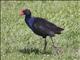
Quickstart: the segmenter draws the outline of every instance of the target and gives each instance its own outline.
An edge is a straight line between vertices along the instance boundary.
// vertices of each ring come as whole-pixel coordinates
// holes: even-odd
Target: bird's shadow
[[[19,53],[20,52],[24,54],[29,54],[33,53],[38,54],[53,54],[49,51],[45,51],[47,52],[42,51],[37,48],[22,48],[24,49],[19,49]]]

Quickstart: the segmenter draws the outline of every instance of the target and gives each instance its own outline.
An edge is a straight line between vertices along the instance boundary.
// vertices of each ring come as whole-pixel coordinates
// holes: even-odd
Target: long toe
[[[54,55],[55,54],[59,54],[57,55],[62,54],[63,54],[63,48],[53,45],[52,46]]]

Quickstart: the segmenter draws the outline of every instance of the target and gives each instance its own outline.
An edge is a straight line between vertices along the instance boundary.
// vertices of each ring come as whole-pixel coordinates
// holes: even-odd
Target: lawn
[[[1,60],[80,60],[80,1],[1,1]],[[20,16],[19,14],[19,10],[23,8],[27,8],[31,10],[32,12],[32,16],[41,17],[45,18],[49,21],[55,24],[60,27],[64,28],[64,30],[61,35],[57,35],[54,37],[53,38],[54,42],[63,49],[63,53],[56,54],[54,49],[52,48],[52,44],[50,39],[48,36],[47,39],[48,44],[47,48],[47,52],[48,53],[44,54],[39,51],[42,51],[44,46],[44,39],[39,36],[36,35],[29,29],[24,20],[24,16]],[[34,48],[33,51],[28,51],[31,49],[29,48]]]

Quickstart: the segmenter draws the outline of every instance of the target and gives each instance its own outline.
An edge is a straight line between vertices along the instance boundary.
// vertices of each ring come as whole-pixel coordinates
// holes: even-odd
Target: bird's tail
[[[58,27],[57,28],[56,34],[61,34],[61,30],[62,31],[65,29]]]
[[[58,27],[59,31],[63,31],[65,29]]]

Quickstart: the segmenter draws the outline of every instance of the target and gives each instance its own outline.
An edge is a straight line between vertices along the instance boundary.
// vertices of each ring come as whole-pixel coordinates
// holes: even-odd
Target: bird
[[[36,35],[40,36],[45,39],[44,42],[44,46],[43,50],[46,51],[47,41],[46,42],[46,37],[49,36],[50,37],[53,44],[54,44],[53,40],[52,39],[53,36],[54,38],[55,34],[61,34],[61,31],[65,30],[64,29],[60,27],[59,27],[53,23],[49,22],[47,19],[39,17],[33,17],[31,13],[30,9],[21,9],[20,12],[20,16],[25,16],[25,21],[28,26]],[[54,45],[54,47],[55,47],[55,46]]]

